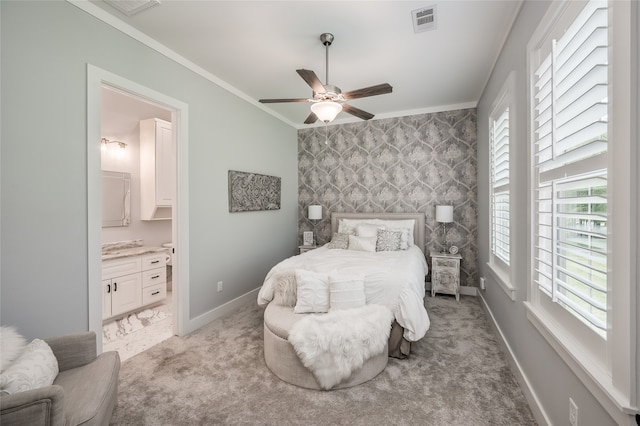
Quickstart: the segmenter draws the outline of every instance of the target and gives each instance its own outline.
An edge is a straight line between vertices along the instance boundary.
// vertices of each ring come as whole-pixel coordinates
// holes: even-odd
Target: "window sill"
[[[512,301],[515,301],[516,290],[511,283],[509,278],[507,277],[505,273],[499,270],[491,263],[487,261],[487,265],[492,276],[502,289]]]
[[[630,415],[636,414],[636,407],[632,407],[629,400],[613,386],[611,378],[601,365],[590,356],[588,351],[573,339],[570,333],[557,326],[544,310],[537,307],[529,302],[524,302],[527,313],[527,318],[569,367],[578,378],[600,403],[612,418],[619,424],[628,424]]]

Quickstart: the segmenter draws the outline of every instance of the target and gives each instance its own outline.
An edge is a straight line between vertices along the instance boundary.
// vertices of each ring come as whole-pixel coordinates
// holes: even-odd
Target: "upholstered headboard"
[[[413,219],[415,220],[414,233],[414,242],[424,253],[425,247],[425,213],[354,213],[332,212],[331,215],[331,228],[332,234],[338,232],[339,219],[371,219],[394,220],[402,220]]]

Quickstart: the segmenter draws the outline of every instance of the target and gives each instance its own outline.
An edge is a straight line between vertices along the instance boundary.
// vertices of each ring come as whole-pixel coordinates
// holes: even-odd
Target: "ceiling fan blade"
[[[260,99],[259,102],[262,103],[273,103],[292,102],[309,102],[309,99],[305,98],[291,98],[289,99]]]
[[[342,104],[342,111],[343,111],[350,114],[360,118],[364,120],[368,120],[374,117],[374,115],[370,113],[357,108],[347,104]]]
[[[317,121],[318,118],[317,117],[315,113],[311,112],[307,118],[305,119],[304,124],[312,124]]]
[[[347,100],[373,96],[384,94],[392,92],[392,87],[388,83],[384,83],[378,85],[360,89],[355,90],[343,93],[344,98]]]
[[[312,70],[299,69],[295,71],[305,80],[305,81],[313,90],[316,93],[325,93],[325,89],[323,84]]]

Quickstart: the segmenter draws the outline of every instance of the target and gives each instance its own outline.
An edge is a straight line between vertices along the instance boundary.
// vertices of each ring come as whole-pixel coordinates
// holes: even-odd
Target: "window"
[[[510,140],[514,121],[510,119],[514,111],[512,99],[515,80],[515,74],[511,73],[493,105],[489,117],[490,175],[490,246],[489,267],[499,284],[511,298],[515,301],[515,289],[511,283],[510,251],[511,247],[511,228],[510,205],[511,201],[510,178]]]
[[[497,119],[491,118],[490,138],[491,152],[491,189],[491,254],[509,266],[510,250],[509,223],[510,219],[509,212],[510,196],[509,181],[509,110],[507,106]]]
[[[587,5],[559,40],[551,40],[551,50],[536,69],[534,84],[534,200],[535,204],[534,265],[534,280],[552,299],[606,339],[607,313],[607,192],[608,38],[608,21],[606,4],[592,2]]]
[[[530,113],[530,254],[528,299],[525,304],[528,318],[584,384],[618,423],[625,423],[636,404],[636,349],[629,337],[635,335],[633,288],[636,280],[635,254],[637,245],[634,232],[639,211],[631,201],[636,197],[633,171],[638,165],[633,148],[631,83],[638,72],[627,60],[632,47],[631,28],[633,24],[631,2],[594,0],[586,2],[553,2],[528,45],[528,69]]]

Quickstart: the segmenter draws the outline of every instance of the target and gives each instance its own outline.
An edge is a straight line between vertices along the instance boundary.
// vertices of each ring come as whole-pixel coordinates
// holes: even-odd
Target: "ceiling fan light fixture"
[[[356,99],[384,94],[392,92],[392,87],[387,83],[372,86],[350,91],[344,93],[336,86],[329,84],[328,49],[334,38],[332,34],[328,33],[323,33],[320,37],[321,42],[325,46],[326,58],[326,80],[324,85],[319,79],[314,71],[305,69],[297,69],[296,71],[301,78],[310,86],[313,91],[312,98],[265,99],[259,99],[259,103],[300,102],[311,102],[311,112],[304,121],[304,124],[312,124],[319,120],[328,123],[334,120],[338,114],[342,111],[364,120],[372,119],[374,115],[352,106],[347,102]]]
[[[336,102],[330,101],[320,101],[312,104],[310,108],[313,113],[322,121],[326,123],[333,121],[336,117],[342,110],[342,105]]]

